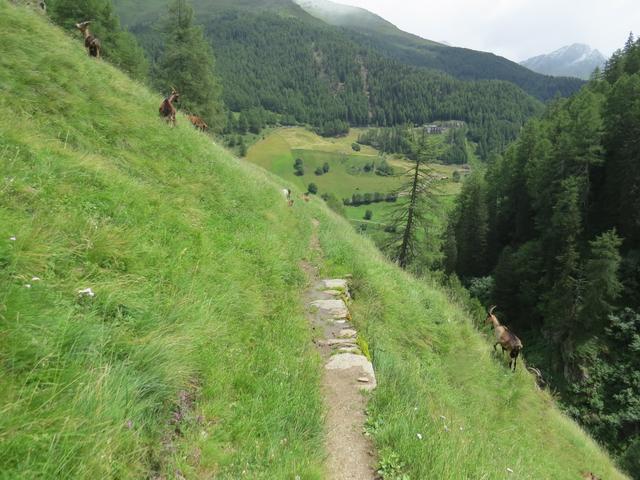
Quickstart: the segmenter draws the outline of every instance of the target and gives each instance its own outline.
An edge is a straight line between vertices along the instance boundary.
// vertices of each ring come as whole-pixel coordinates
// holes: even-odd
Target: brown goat
[[[101,44],[99,40],[94,36],[90,33],[89,28],[91,21],[87,21],[80,23],[76,24],[76,28],[80,30],[84,37],[85,41],[85,46],[88,50],[90,56],[97,58],[100,58],[101,48]]]
[[[194,126],[197,129],[203,132],[204,132],[209,128],[208,126],[201,117],[194,115],[188,115],[188,118]]]
[[[180,95],[174,87],[172,87],[172,91],[169,97],[165,98],[162,103],[159,109],[159,113],[161,117],[165,118],[167,122],[171,123],[174,127],[176,124],[176,115],[177,111],[173,103],[179,101],[179,97]]]
[[[488,324],[492,324],[494,328],[496,342],[494,345],[494,352],[498,344],[500,344],[503,352],[508,351],[510,355],[509,367],[515,371],[517,359],[518,356],[523,347],[521,340],[514,334],[510,332],[506,326],[501,325],[497,318],[493,313],[496,307],[497,306],[492,306],[488,311],[486,322]]]

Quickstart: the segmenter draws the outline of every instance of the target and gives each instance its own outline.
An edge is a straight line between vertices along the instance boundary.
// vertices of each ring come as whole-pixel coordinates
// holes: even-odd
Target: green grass
[[[153,476],[234,479],[324,479],[320,362],[300,303],[306,283],[299,261],[310,256],[311,218],[319,218],[324,275],[354,274],[354,318],[373,357],[380,383],[370,403],[370,427],[387,471],[407,473],[412,480],[482,478],[576,479],[584,469],[609,480],[622,478],[605,454],[573,423],[560,414],[549,395],[535,391],[532,378],[521,370],[514,376],[490,355],[488,342],[476,332],[467,314],[433,283],[416,280],[387,263],[372,245],[317,199],[287,208],[280,191],[286,182],[230,155],[191,128],[183,116],[174,130],[156,118],[160,98],[103,62],[88,59],[81,44],[26,10],[17,9],[0,0],[0,25],[3,53],[0,57],[0,269],[0,479],[139,479]],[[97,296],[81,298],[77,291],[90,286]],[[445,433],[440,415],[446,416],[450,431]]]
[[[191,128],[183,117],[174,130],[156,118],[160,99],[106,64],[88,59],[81,44],[26,11],[19,10],[0,0],[0,25],[3,53],[0,59],[0,245],[0,479],[65,478],[146,478],[154,472],[173,478],[176,468],[189,478],[307,478],[322,478],[321,428],[322,412],[318,390],[319,366],[298,298],[306,279],[297,267],[308,246],[309,231],[283,202],[278,186],[265,174],[236,160]],[[182,422],[182,435],[171,441],[171,420],[183,390],[196,397],[195,407]],[[89,287],[96,292],[95,298],[80,298],[76,291]]]

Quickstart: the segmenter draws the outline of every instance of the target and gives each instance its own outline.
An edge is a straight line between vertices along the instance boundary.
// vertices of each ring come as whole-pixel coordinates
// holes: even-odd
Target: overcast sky
[[[363,7],[385,18],[404,30],[435,41],[447,41],[452,45],[493,52],[513,60],[520,61],[539,54],[548,53],[571,43],[585,43],[600,50],[606,57],[623,45],[630,31],[640,35],[640,0],[397,0],[335,0],[342,3]]]

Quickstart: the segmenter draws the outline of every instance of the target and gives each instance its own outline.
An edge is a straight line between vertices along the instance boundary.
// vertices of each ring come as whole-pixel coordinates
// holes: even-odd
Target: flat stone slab
[[[356,338],[357,336],[357,331],[353,329],[344,329],[339,332],[338,337],[339,338]]]
[[[354,378],[357,382],[362,383],[362,389],[371,390],[376,389],[376,380],[374,371],[371,362],[364,356],[351,353],[341,353],[331,357],[325,367],[328,370],[348,370],[353,368],[357,368],[361,371]],[[369,382],[365,384],[360,379],[367,378]]]
[[[356,343],[354,339],[350,339],[346,338],[348,339],[330,339],[324,342],[325,345],[332,346],[337,346],[335,345],[344,346],[356,346]]]
[[[338,352],[343,353],[350,353],[358,355],[360,355],[362,354],[358,347],[342,347],[340,348],[339,348]]]
[[[338,300],[321,300],[313,301],[311,305],[318,308],[322,313],[328,315],[334,319],[343,319],[349,317],[349,311],[344,301],[340,299]]]
[[[324,288],[328,290],[337,290],[348,291],[348,284],[347,280],[343,279],[327,279],[322,281]]]
[[[324,293],[328,295],[336,297],[340,297],[345,294],[343,293],[345,292],[338,290],[325,290]]]

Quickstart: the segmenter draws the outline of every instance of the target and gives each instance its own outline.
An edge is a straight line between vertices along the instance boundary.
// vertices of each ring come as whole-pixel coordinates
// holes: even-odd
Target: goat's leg
[[[499,343],[500,342],[496,342],[493,347],[495,353],[497,351],[496,348]]]
[[[516,352],[512,352],[511,356],[512,358],[513,368],[512,368],[515,373],[515,369],[516,371],[517,358],[519,354],[519,350],[514,351]],[[511,363],[510,361],[510,365],[511,367]]]

